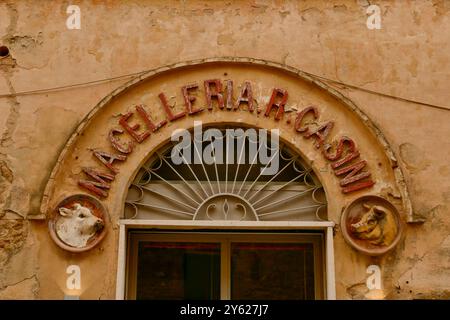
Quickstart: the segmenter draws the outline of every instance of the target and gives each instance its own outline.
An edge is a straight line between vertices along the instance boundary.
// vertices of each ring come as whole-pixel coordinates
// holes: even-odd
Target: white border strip
[[[120,224],[119,229],[118,259],[117,274],[116,283],[116,300],[124,300],[125,289],[126,271],[126,247],[127,245],[126,240],[127,232],[125,224]]]
[[[265,228],[286,229],[300,228],[305,229],[323,229],[329,227],[334,227],[335,223],[331,221],[252,221],[212,221],[200,220],[196,221],[188,220],[148,220],[140,219],[136,220],[126,219],[121,219],[118,224],[135,227],[152,228],[164,228],[168,227],[173,228],[193,228],[212,227],[216,229],[238,228],[265,229]]]
[[[327,286],[326,295],[328,300],[336,300],[335,276],[334,252],[333,237],[333,226],[328,226],[326,232],[326,275],[327,281],[326,279]]]

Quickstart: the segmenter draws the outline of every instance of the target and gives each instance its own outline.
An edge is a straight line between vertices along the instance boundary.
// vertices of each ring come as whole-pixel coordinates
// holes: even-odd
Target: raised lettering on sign
[[[119,129],[111,129],[108,136],[109,139],[113,148],[118,151],[125,154],[130,154],[133,149],[133,143],[131,142],[125,145],[120,143],[119,139],[115,137],[117,136],[115,135],[123,134],[124,132],[123,130]]]
[[[211,110],[213,109],[212,103],[213,99],[217,100],[218,107],[221,109],[225,108],[224,107],[224,99],[222,93],[222,84],[220,80],[216,79],[212,80],[208,80],[204,81],[205,93],[206,97],[207,107],[210,111]]]
[[[134,112],[128,112],[121,116],[118,123],[122,129],[110,129],[108,136],[112,149],[119,152],[119,154],[102,151],[94,151],[94,155],[112,174],[105,173],[88,168],[83,168],[83,172],[92,179],[78,181],[79,186],[100,197],[106,197],[115,175],[119,173],[120,162],[126,161],[127,155],[132,153],[134,146],[133,140],[140,144],[150,137],[152,133],[157,131],[169,122],[173,122],[186,116],[194,116],[205,109],[198,106],[197,98],[201,92],[197,84],[193,83],[181,87],[181,91],[185,109],[176,113],[171,108],[164,93],[159,93],[158,97],[166,118],[157,123],[152,120],[145,105],[137,105]],[[343,193],[349,193],[372,187],[375,183],[371,178],[370,172],[365,170],[368,164],[366,160],[360,158],[360,153],[355,142],[349,137],[343,136],[330,144],[328,140],[336,123],[332,120],[321,119],[318,106],[308,106],[296,114],[293,128],[294,130],[305,138],[313,140],[315,148],[320,149],[325,159],[330,162],[330,165],[339,181]],[[219,112],[234,112],[238,110],[245,110],[243,104],[247,104],[247,111],[253,113],[258,103],[254,98],[253,86],[250,81],[244,81],[240,87],[238,98],[234,99],[234,84],[232,80],[211,79],[204,81],[204,100],[206,107],[209,111],[217,110]],[[282,119],[289,96],[287,90],[279,88],[272,88],[269,100],[265,108],[264,116],[269,117],[274,110],[274,118],[277,122]],[[141,128],[140,124],[132,120],[134,114],[145,124]],[[131,139],[126,142],[118,137],[127,134]],[[287,124],[291,123],[288,119]]]
[[[111,186],[110,182],[114,181],[115,175],[100,172],[94,169],[88,168],[82,168],[83,172],[94,180],[79,180],[78,185],[86,189],[92,193],[102,198],[107,197],[109,193],[104,189],[108,190]]]
[[[288,92],[285,90],[276,88],[274,89],[273,89],[271,97],[268,104],[267,103],[265,114],[263,114],[267,117],[269,116],[271,111],[273,108],[277,108],[277,110],[275,116],[275,120],[280,120],[282,117],[284,113],[284,108],[287,101],[288,96]],[[279,99],[278,103],[276,100]]]

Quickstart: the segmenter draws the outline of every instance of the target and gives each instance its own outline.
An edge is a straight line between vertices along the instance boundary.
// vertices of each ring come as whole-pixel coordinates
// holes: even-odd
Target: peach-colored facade
[[[167,141],[175,128],[191,128],[195,119],[211,124],[234,123],[263,128],[279,128],[283,139],[309,162],[324,186],[328,200],[328,220],[336,223],[334,242],[336,297],[340,299],[384,298],[388,299],[449,298],[450,198],[450,124],[450,90],[450,44],[444,31],[450,27],[450,7],[448,1],[378,1],[381,12],[381,29],[366,28],[368,1],[236,1],[231,3],[219,1],[79,1],[81,29],[72,31],[66,27],[68,3],[60,1],[5,1],[0,4],[0,45],[8,47],[10,55],[0,58],[0,94],[9,95],[0,97],[0,299],[62,299],[66,291],[67,266],[73,264],[81,266],[83,287],[80,299],[115,299],[119,241],[119,220],[130,181],[150,152]],[[134,110],[135,104],[145,104],[156,123],[166,117],[156,98],[161,91],[174,99],[174,113],[184,110],[181,86],[195,82],[199,84],[198,107],[203,103],[203,80],[217,79],[234,81],[236,88],[248,79],[253,85],[260,112],[209,110],[168,123],[135,148],[126,161],[113,163],[121,170],[112,183],[108,197],[102,200],[110,215],[107,237],[89,252],[74,254],[61,249],[50,238],[47,223],[52,211],[61,199],[72,194],[87,192],[76,183],[84,177],[81,167],[102,165],[92,157],[91,149],[113,150],[108,137],[109,130],[118,126],[120,115]],[[330,165],[310,140],[300,136],[286,119],[311,104],[318,105],[321,120],[333,120],[334,126],[329,137],[334,141],[345,134],[355,140],[375,183],[373,187],[344,195]],[[403,224],[402,238],[393,250],[381,256],[371,257],[352,248],[344,240],[341,230],[341,213],[351,201],[365,194],[382,195],[398,208]],[[284,118],[277,122],[272,114],[264,117],[264,109],[274,87],[289,91]],[[371,295],[366,285],[366,268],[371,264],[380,265],[383,291],[376,296]],[[87,82],[145,71],[139,78],[128,77],[100,83],[39,93],[13,95],[20,92]],[[311,77],[309,73],[386,94],[429,103],[443,108],[432,107],[374,94]],[[129,141],[131,137],[123,135],[121,141]]]

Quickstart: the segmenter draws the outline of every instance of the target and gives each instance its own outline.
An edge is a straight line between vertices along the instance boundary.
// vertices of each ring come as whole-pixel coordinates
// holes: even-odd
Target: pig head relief
[[[382,206],[363,204],[362,206],[365,211],[360,217],[358,221],[350,225],[350,232],[356,239],[367,240],[373,245],[380,246],[388,246],[393,242],[397,235],[398,231],[397,224],[393,214],[390,210]]]
[[[104,221],[100,218],[94,215],[90,209],[81,205],[82,204],[76,202],[71,208],[62,207],[58,209],[59,217],[55,224],[55,230],[58,237],[66,244],[76,248],[82,248],[86,246],[88,242],[96,233],[104,228]]]

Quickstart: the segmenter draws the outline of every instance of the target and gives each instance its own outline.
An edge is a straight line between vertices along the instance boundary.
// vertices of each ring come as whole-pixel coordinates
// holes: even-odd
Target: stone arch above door
[[[84,119],[70,138],[60,155],[47,184],[41,204],[41,211],[48,216],[63,199],[75,194],[91,194],[100,199],[115,222],[123,210],[127,191],[138,170],[157,149],[169,140],[172,132],[177,129],[191,129],[195,120],[208,125],[232,124],[250,127],[280,130],[280,136],[312,167],[325,189],[328,199],[328,219],[338,222],[344,208],[356,199],[367,195],[378,196],[389,200],[398,210],[405,221],[412,221],[411,207],[402,173],[392,151],[383,135],[364,113],[353,103],[335,90],[294,68],[272,62],[247,58],[212,58],[175,64],[149,71],[112,92],[99,103]],[[95,175],[102,173],[103,186],[93,185]],[[141,124],[139,129],[133,128],[134,124]],[[251,103],[246,102],[250,97]]]

